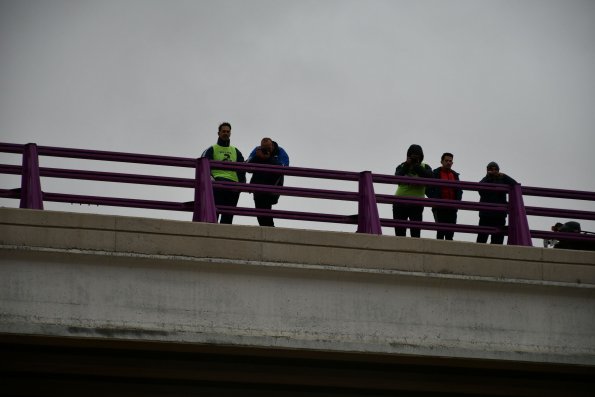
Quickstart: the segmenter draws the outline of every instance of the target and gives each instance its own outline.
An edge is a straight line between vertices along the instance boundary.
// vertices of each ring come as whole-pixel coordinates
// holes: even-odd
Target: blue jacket
[[[273,142],[274,149],[271,157],[271,161],[267,161],[268,164],[278,165],[289,166],[289,159],[288,155],[285,150],[281,147],[274,141]],[[261,146],[258,146],[253,149],[248,158],[247,162],[251,162],[253,163],[257,162],[256,151]]]
[[[249,163],[288,166],[289,164],[289,156],[283,148],[279,147],[277,143],[273,141],[273,151],[268,159],[260,159],[256,154],[256,152],[259,147],[255,147],[251,153],[247,161]],[[284,182],[284,175],[280,174],[263,172],[254,172],[252,177],[249,183],[283,186]],[[273,204],[276,204],[279,197],[279,195],[266,194],[262,193],[254,193],[255,197],[265,195],[271,197]]]

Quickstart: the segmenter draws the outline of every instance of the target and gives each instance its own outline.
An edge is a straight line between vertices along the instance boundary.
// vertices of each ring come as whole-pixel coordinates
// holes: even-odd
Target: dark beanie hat
[[[495,162],[493,161],[489,163],[488,164],[486,167],[488,169],[492,167],[495,167],[498,171],[499,169],[499,165]]]
[[[413,154],[416,154],[420,156],[421,161],[423,161],[424,157],[423,151],[421,146],[416,144],[412,144],[407,151],[407,156],[409,156]]]

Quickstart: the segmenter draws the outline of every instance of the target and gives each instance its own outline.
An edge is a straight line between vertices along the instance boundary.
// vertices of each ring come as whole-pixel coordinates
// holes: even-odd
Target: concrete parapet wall
[[[472,243],[233,225],[219,225],[125,217],[0,208],[0,332],[129,339],[383,353],[497,359],[595,365],[595,253],[526,247],[491,246]]]

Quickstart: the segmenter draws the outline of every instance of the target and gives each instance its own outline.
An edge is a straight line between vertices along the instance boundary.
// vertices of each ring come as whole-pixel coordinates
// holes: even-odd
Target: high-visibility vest
[[[412,185],[400,183],[398,186],[396,193],[397,196],[417,197],[424,198],[426,186],[422,185]],[[410,171],[411,172],[406,175],[411,176],[418,176]],[[420,165],[425,168],[426,163],[422,162]]]
[[[213,147],[213,160],[220,161],[237,161],[237,151],[235,147],[231,146],[226,147],[215,144]],[[211,172],[212,177],[216,179],[219,178],[223,178],[237,182],[239,181],[238,176],[236,172],[231,170],[224,170],[212,169]]]

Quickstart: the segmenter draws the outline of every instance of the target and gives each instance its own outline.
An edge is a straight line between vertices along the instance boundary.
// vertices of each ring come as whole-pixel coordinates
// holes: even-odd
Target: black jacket
[[[505,204],[507,203],[507,192],[491,191],[485,191],[479,190],[480,202],[490,203]],[[515,185],[517,182],[512,178],[504,174],[500,174],[495,177],[488,174],[479,183],[489,183],[509,185]],[[502,216],[506,217],[506,214],[501,212],[484,211],[480,211],[479,214],[480,217],[485,216],[497,217]]]
[[[441,191],[442,187],[436,186],[430,186],[426,188],[426,193],[427,197],[432,198],[441,198]],[[461,188],[453,188],[455,191],[455,200],[462,200],[462,196],[463,192]],[[432,171],[435,179],[440,179],[441,166]],[[454,180],[459,181],[459,176],[460,174],[453,170],[451,170],[454,176]]]

